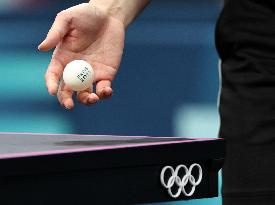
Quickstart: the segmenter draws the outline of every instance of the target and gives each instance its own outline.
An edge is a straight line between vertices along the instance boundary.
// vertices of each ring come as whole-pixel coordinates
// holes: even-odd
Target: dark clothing
[[[216,44],[222,63],[221,69],[222,79],[222,87],[220,101],[220,110],[221,122],[220,137],[226,138],[227,144],[227,154],[223,171],[223,205],[275,205],[275,0],[226,0],[224,7],[217,24],[216,33]]]

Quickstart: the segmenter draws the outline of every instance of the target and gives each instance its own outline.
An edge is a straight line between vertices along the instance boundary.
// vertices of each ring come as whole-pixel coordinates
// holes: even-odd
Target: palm
[[[114,77],[119,66],[123,50],[124,36],[124,31],[122,23],[115,19],[109,18],[107,19],[101,19],[99,23],[97,20],[97,25],[85,25],[93,29],[89,30],[82,27],[82,22],[78,22],[77,20],[81,21],[81,19],[78,19],[74,22],[72,22],[72,27],[74,27],[57,47],[55,51],[54,56],[63,66],[73,60],[78,59],[82,59],[88,61],[92,65],[95,70],[95,81],[106,80],[110,80],[112,81]]]
[[[97,93],[101,98],[100,89],[111,87],[111,83],[117,72],[122,57],[124,42],[124,27],[122,22],[114,18],[106,16],[99,10],[88,4],[82,4],[78,6],[70,8],[67,12],[69,14],[70,18],[66,20],[66,32],[62,33],[61,31],[55,32],[63,37],[56,46],[51,63],[48,69],[46,77],[46,82],[48,77],[47,85],[50,93],[52,92],[51,82],[56,81],[56,77],[60,78],[66,64],[73,60],[80,59],[88,61],[93,67],[95,71],[95,83],[97,83]],[[83,92],[82,91],[83,99],[79,98],[84,104],[89,104],[89,98],[87,93]],[[67,96],[71,97],[72,90],[71,92],[64,84],[60,91],[65,91],[65,97]],[[94,94],[89,97],[92,104],[96,97]],[[63,15],[63,19],[67,17]],[[87,90],[87,92],[91,92],[91,90]],[[103,92],[102,98],[104,98],[104,94]]]

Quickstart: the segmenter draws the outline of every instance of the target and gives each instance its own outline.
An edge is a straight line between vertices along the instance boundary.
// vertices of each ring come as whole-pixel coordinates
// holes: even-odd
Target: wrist
[[[89,0],[92,5],[101,9],[106,13],[112,17],[117,19],[123,23],[126,28],[136,17],[143,9],[149,2],[151,0]]]
[[[126,15],[123,11],[122,4],[121,6],[121,1],[111,0],[91,0],[89,3],[103,11],[106,14],[120,21],[124,24],[125,28],[129,24],[126,19]]]

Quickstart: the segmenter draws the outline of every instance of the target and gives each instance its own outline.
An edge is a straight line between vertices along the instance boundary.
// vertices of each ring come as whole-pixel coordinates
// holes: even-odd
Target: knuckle
[[[63,10],[59,12],[56,16],[56,20],[63,21],[67,21],[69,16],[67,11],[65,10]]]
[[[65,11],[63,11],[65,10],[61,11],[56,15],[56,19],[59,19],[64,17],[65,15]]]

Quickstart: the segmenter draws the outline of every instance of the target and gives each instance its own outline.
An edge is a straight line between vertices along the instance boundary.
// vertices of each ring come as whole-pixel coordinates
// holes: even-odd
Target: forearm
[[[97,7],[102,9],[104,10],[114,17],[122,21],[126,27],[128,26],[150,1],[151,0],[91,0],[90,3]]]

